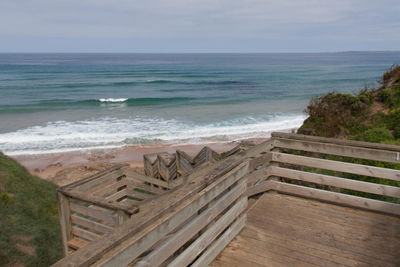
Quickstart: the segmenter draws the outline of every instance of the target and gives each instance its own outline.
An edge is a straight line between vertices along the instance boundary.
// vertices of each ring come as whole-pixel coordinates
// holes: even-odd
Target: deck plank
[[[277,193],[266,193],[258,199],[248,212],[248,220],[246,226],[241,232],[225,249],[210,266],[400,266],[400,218],[335,205]]]

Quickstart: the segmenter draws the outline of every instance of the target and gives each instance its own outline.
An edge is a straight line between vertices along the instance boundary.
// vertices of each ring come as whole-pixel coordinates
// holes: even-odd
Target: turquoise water
[[[229,141],[252,137],[268,137],[271,131],[286,131],[300,126],[306,115],[302,112],[311,98],[329,91],[356,92],[365,86],[376,87],[379,76],[393,64],[400,62],[400,52],[347,52],[342,53],[294,54],[0,54],[0,150],[11,155],[56,152],[82,149],[116,147],[132,144],[175,143],[203,143],[211,141]]]

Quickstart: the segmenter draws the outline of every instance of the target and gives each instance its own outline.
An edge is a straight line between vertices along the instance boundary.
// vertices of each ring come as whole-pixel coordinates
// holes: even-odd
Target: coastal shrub
[[[394,138],[390,131],[387,128],[381,127],[377,128],[373,128],[366,131],[360,135],[358,139],[363,141],[379,143],[386,141],[394,140]]]
[[[392,134],[395,139],[400,139],[400,108],[399,108],[392,110],[386,114],[379,114],[381,121],[380,125],[385,125],[383,126],[390,130]],[[376,125],[378,125],[377,122]]]
[[[349,94],[329,93],[325,95],[313,98],[305,110],[309,117],[304,123],[302,127],[299,129],[298,133],[328,137],[332,137],[349,134],[352,129],[356,129],[360,127],[363,120],[370,112],[370,107],[374,101],[373,98],[366,94],[355,96]]]
[[[396,64],[393,64],[390,69],[385,72],[384,73],[381,78],[381,79],[377,81],[384,86],[382,87],[390,87],[396,83],[399,83],[400,81],[400,65]]]
[[[394,88],[390,88],[384,89],[379,92],[378,96],[381,102],[388,108],[393,108],[400,107],[400,85],[396,85]]]
[[[330,93],[312,99],[307,107],[305,111],[309,116],[298,130],[298,133],[310,135],[316,135],[326,137],[333,137],[351,139],[363,141],[400,145],[400,65],[395,65],[390,69],[384,73],[380,81],[383,87],[373,90],[369,90],[366,88],[355,95],[335,93]],[[316,155],[323,158],[373,166],[396,169],[400,171],[400,164],[396,164],[384,162],[327,155]],[[333,174],[347,178],[357,180],[400,187],[400,182],[396,181],[346,173],[337,172]],[[354,190],[340,189],[338,192],[375,199],[399,203],[399,199],[384,196],[361,192]],[[300,167],[304,170],[328,175],[332,175],[330,171],[306,167]],[[338,188],[329,188],[329,190],[335,190]]]

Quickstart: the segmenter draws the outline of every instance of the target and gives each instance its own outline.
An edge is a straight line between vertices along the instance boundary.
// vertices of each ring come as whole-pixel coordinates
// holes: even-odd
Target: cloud
[[[15,38],[41,37],[46,38],[72,38],[79,40],[94,38],[109,39],[122,38],[170,40],[199,39],[208,40],[214,38],[221,40],[244,39],[275,40],[303,40],[308,38],[311,42],[322,38],[340,40],[355,39],[359,41],[368,40],[373,36],[392,42],[400,43],[399,28],[400,1],[387,0],[378,1],[350,0],[325,1],[321,0],[282,0],[278,1],[266,0],[150,0],[143,1],[121,0],[71,0],[67,1],[53,0],[1,0],[0,5],[0,37]]]

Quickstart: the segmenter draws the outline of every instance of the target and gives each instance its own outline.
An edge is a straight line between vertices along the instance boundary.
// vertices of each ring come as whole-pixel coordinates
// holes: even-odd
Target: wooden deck
[[[344,207],[277,193],[266,193],[249,209],[247,223],[245,227],[241,232],[223,251],[210,266],[400,266],[400,218]]]
[[[79,249],[60,260],[54,266],[66,267],[75,266],[101,266],[105,267],[126,266],[236,266],[400,266],[400,146],[379,144],[273,132],[271,139],[249,149],[224,158],[214,163],[207,162],[191,170],[189,174],[170,181],[135,174],[128,168],[115,169],[59,189],[60,222],[64,240],[69,240],[76,235],[89,243],[68,243],[72,249]],[[127,205],[126,200],[138,201],[142,197],[144,189],[157,195],[147,194],[143,201]],[[114,223],[114,227],[109,227],[109,222]]]

